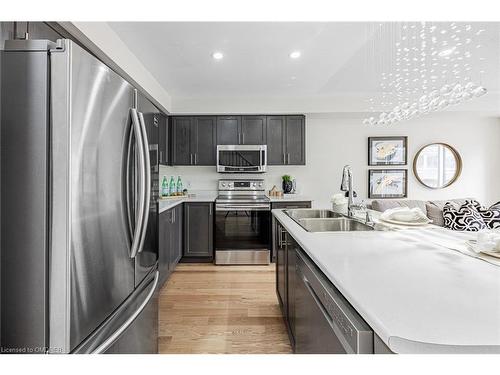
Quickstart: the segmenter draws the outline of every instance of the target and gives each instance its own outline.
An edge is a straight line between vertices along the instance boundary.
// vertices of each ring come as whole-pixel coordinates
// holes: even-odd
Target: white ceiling
[[[310,103],[316,100],[326,102],[325,98],[349,97],[359,101],[357,108],[366,107],[366,97],[380,91],[380,71],[373,67],[386,57],[394,44],[394,36],[380,32],[379,24],[362,22],[343,22],[320,23],[298,22],[249,23],[165,22],[120,22],[108,24],[172,97],[173,103],[184,103],[192,99],[192,104],[215,98],[230,98],[241,101],[253,97],[265,104],[267,98],[293,98],[297,103],[301,97]],[[497,91],[500,71],[498,23],[480,24],[486,31],[482,38],[486,58],[483,80],[489,83],[489,91]],[[214,51],[224,52],[224,58],[217,62],[211,56]],[[300,50],[303,55],[294,61],[288,55],[295,50]],[[189,106],[179,106],[178,110],[189,110]],[[377,52],[373,54],[373,47],[377,45]]]

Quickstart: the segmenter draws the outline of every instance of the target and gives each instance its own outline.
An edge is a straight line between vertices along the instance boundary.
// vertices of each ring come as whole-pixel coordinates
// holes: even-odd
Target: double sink
[[[306,209],[291,209],[283,211],[308,232],[341,232],[364,231],[371,231],[375,229],[371,226],[360,221],[330,210]]]

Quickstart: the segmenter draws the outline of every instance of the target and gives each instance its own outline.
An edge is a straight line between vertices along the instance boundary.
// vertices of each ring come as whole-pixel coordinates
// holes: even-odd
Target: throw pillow
[[[483,219],[483,220],[488,228],[493,229],[500,228],[500,202],[496,203],[489,208],[482,207],[477,201],[472,201],[472,203]]]
[[[445,203],[443,210],[444,227],[456,231],[471,231],[475,232],[484,229],[488,228],[481,215],[476,208],[474,201],[468,201],[461,205],[457,206],[450,202]]]

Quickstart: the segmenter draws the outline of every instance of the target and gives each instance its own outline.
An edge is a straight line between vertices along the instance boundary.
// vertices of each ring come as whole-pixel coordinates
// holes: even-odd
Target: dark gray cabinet
[[[266,116],[243,116],[242,118],[240,131],[241,135],[241,144],[246,145],[262,145],[266,143],[266,125],[267,121]]]
[[[172,117],[172,165],[203,165],[208,166],[216,164],[216,118],[209,116],[197,116],[195,117],[187,116]]]
[[[174,116],[170,118],[170,139],[167,138],[167,147],[170,140],[170,158],[165,164],[180,165],[216,165],[216,145],[267,145],[267,165],[305,165],[305,117],[301,115],[268,116],[262,115],[231,115],[229,116]],[[163,164],[160,154],[160,163]],[[160,144],[160,153],[162,149]]]
[[[267,116],[267,125],[266,129],[267,149],[268,154],[267,157],[267,165],[284,165],[286,161],[285,158],[286,151],[285,145],[286,123],[285,116]]]
[[[281,224],[277,221],[276,226],[275,246],[276,256],[275,264],[276,262],[276,288],[277,296],[282,310],[283,315],[287,320],[288,316],[287,284],[287,274],[286,243],[285,232]]]
[[[287,116],[267,116],[266,138],[268,149],[268,165],[305,165],[305,117],[302,115],[291,115]]]
[[[266,116],[219,116],[217,119],[217,145],[259,145],[266,144],[266,126],[267,120]]]
[[[170,272],[173,272],[176,266],[179,262],[182,257],[183,247],[183,206],[184,205],[180,204],[173,208],[173,218],[171,230],[171,246],[169,266]]]
[[[159,148],[158,153],[159,165],[168,165],[171,163],[169,149],[169,126],[168,117],[162,113],[157,116],[157,120],[159,129],[159,136],[158,146]]]
[[[186,258],[213,258],[213,203],[209,202],[186,202],[184,208],[184,249],[183,256]]]
[[[158,246],[159,250],[158,259],[158,264],[160,276],[160,280],[159,283],[160,287],[165,283],[170,275],[174,270],[182,255],[183,211],[182,203],[179,205],[164,212],[159,215],[159,231]]]
[[[217,145],[236,145],[240,144],[241,134],[240,136],[241,120],[241,116],[217,116]]]
[[[191,137],[192,117],[174,117],[171,119],[172,129],[172,165],[192,165],[193,157],[191,151]]]
[[[216,165],[216,117],[194,117],[193,119],[191,139],[191,148],[193,155],[193,164],[196,165],[207,166]]]

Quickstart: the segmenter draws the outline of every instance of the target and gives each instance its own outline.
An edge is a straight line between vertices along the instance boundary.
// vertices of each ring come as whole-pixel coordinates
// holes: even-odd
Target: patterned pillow
[[[443,210],[444,227],[450,229],[457,231],[471,231],[475,232],[484,229],[488,228],[481,215],[476,208],[475,201],[467,201],[464,204],[457,206],[450,202],[445,203]]]
[[[489,208],[486,208],[480,205],[480,203],[476,201],[471,201],[471,202],[479,213],[483,219],[483,220],[488,228],[493,229],[500,228],[500,202],[496,203]]]

